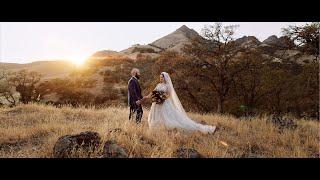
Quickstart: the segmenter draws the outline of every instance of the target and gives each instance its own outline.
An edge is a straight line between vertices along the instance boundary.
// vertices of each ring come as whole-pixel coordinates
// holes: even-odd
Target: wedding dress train
[[[152,103],[148,119],[149,129],[153,129],[163,125],[168,128],[176,128],[193,131],[200,131],[204,133],[213,133],[217,127],[213,126],[205,125],[197,123],[188,117],[178,97],[175,92],[171,79],[168,73],[164,72],[162,73],[164,77],[166,83],[160,83],[156,86],[155,90],[165,92],[169,94],[169,98],[164,101],[164,103],[160,104]]]

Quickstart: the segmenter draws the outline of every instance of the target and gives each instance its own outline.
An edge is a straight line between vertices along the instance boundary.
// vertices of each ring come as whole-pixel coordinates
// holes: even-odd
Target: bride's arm
[[[151,98],[152,94],[152,92],[151,92],[146,96],[143,98],[147,99]],[[156,87],[153,89],[156,90]]]
[[[146,96],[144,97],[146,98],[151,98],[152,93],[150,93]]]

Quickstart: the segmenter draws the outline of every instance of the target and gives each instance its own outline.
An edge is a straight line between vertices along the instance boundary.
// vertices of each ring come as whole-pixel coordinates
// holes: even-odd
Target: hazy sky
[[[147,44],[172,32],[184,24],[200,33],[204,25],[214,23],[202,22],[113,22],[22,22],[16,22],[4,23],[0,22],[0,62],[10,62],[25,63],[40,60],[67,59],[78,58],[85,58],[97,51],[102,50],[114,50],[119,51],[129,47],[134,44]],[[261,41],[272,35],[281,36],[281,28],[291,25],[298,25],[307,24],[304,22],[229,22],[222,25],[236,24],[240,25],[236,32],[236,38],[250,35],[256,36]]]

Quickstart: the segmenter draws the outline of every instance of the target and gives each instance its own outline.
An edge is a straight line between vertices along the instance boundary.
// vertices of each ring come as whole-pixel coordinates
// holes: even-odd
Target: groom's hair
[[[137,75],[135,74],[140,70],[137,68],[133,68],[131,71],[131,75],[133,76]]]

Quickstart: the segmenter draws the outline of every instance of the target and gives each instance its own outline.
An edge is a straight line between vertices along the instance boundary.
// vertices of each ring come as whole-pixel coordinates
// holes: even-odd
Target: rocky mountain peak
[[[130,47],[119,52],[108,50],[99,51],[92,55],[92,57],[101,57],[124,56],[135,59],[136,55],[140,53],[146,53],[151,56],[158,56],[160,52],[167,50],[171,50],[180,52],[183,47],[185,44],[190,42],[190,40],[196,37],[200,36],[195,30],[190,28],[185,25],[183,25],[177,29],[173,32],[165,36],[160,38],[149,44],[143,45],[137,44]],[[150,52],[152,53],[147,53]]]
[[[263,43],[271,45],[273,45],[279,42],[277,41],[279,40],[277,36],[275,35],[271,35],[273,36],[270,36],[266,39],[263,41]]]
[[[289,46],[293,45],[293,42],[288,41],[288,38],[284,36],[278,38],[277,36],[273,35],[271,36],[270,36],[266,39],[263,41],[263,43],[271,46],[275,46],[281,48],[285,48]]]
[[[181,33],[186,36],[186,37],[190,39],[195,37],[200,35],[194,30],[189,28],[185,25],[184,25],[182,26],[175,31],[175,33]]]
[[[178,51],[181,49],[182,45],[188,42],[193,38],[199,36],[199,34],[194,30],[189,28],[185,25],[182,26],[172,33],[169,34],[151,43],[150,45],[158,47],[165,49],[173,49]]]
[[[186,25],[182,25],[181,27],[176,30],[178,30],[183,31],[190,30]]]
[[[240,38],[235,40],[235,41],[239,46],[244,47],[256,47],[262,43],[254,36],[244,36]]]
[[[244,36],[236,40],[238,42],[241,44],[247,42],[260,43],[260,41],[254,36]]]

